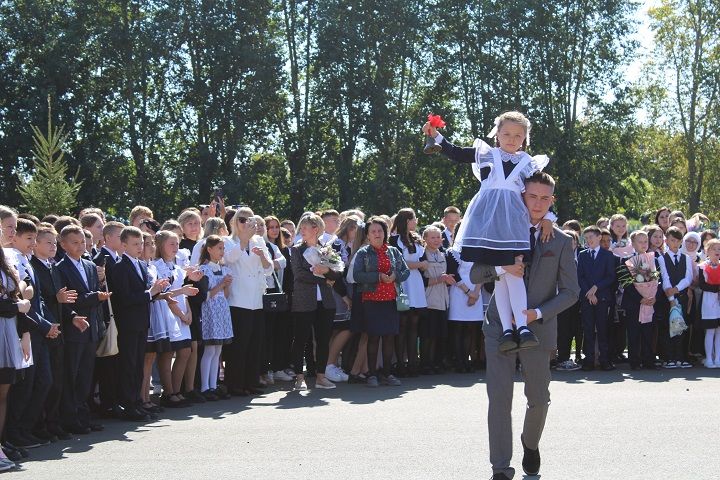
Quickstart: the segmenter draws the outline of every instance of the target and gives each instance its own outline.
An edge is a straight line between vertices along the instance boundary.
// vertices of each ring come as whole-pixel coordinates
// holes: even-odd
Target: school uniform
[[[46,339],[48,350],[52,375],[52,384],[47,396],[44,411],[44,428],[51,433],[57,432],[60,425],[60,408],[65,375],[64,346],[64,335],[60,334],[56,339]],[[39,280],[41,289],[39,293],[42,297],[49,312],[55,320],[58,324],[62,318],[62,305],[58,302],[56,294],[62,287],[62,280],[55,265],[54,259],[42,260],[34,256],[29,260]],[[64,330],[61,325],[60,330]]]
[[[610,303],[614,297],[611,287],[615,281],[615,262],[613,254],[599,247],[585,250],[578,255],[578,280],[580,287],[580,299],[584,341],[583,347],[585,356],[584,367],[593,369],[595,358],[595,340],[597,337],[600,363],[603,369],[612,369],[612,364],[609,355],[609,338],[608,311]],[[594,285],[598,288],[595,294],[598,303],[593,305],[585,296]]]
[[[65,384],[63,390],[61,411],[63,420],[63,427],[71,431],[89,427],[89,411],[87,400],[91,392],[94,366],[97,344],[104,334],[105,330],[102,318],[101,302],[98,297],[100,285],[95,264],[82,258],[78,261],[66,255],[56,266],[61,279],[61,287],[77,291],[77,301],[72,304],[63,304],[62,324],[65,341]],[[84,331],[80,331],[71,321],[77,316],[86,317],[89,327]]]
[[[112,268],[113,306],[118,333],[120,392],[120,401],[125,410],[125,418],[132,420],[146,420],[147,416],[136,407],[141,403],[140,390],[144,374],[143,369],[146,344],[150,320],[150,305],[152,301],[148,271],[144,262],[130,257],[125,253],[120,261]]]
[[[573,338],[575,341],[576,364],[580,364],[581,360],[581,353],[583,350],[583,326],[580,309],[582,303],[578,300],[569,308],[558,314],[557,319],[558,352],[557,359],[557,363],[559,366],[570,360],[572,344]],[[577,267],[579,251],[575,253],[575,262]]]
[[[661,268],[663,290],[676,287],[680,291],[676,295],[665,298],[660,307],[655,309],[660,311],[664,325],[662,330],[664,334],[659,340],[664,344],[665,355],[668,362],[684,362],[683,345],[686,332],[674,337],[669,337],[669,316],[670,302],[676,301],[680,304],[683,318],[686,318],[688,299],[688,289],[692,283],[693,277],[692,262],[687,255],[680,252],[674,253],[669,250],[658,258]]]
[[[100,412],[106,416],[118,417],[123,413],[120,405],[120,386],[118,373],[119,369],[119,354],[103,357],[96,357],[94,377],[98,387],[100,407]],[[104,265],[105,271],[105,281],[108,291],[113,292],[112,276],[114,268],[122,257],[104,245],[94,257],[93,262],[97,265]],[[107,329],[110,322],[110,304],[115,305],[116,299],[112,297],[101,305],[103,321]]]

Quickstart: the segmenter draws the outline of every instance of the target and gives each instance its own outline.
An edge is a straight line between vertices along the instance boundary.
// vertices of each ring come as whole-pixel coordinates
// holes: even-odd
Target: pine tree
[[[48,95],[48,121],[47,136],[43,135],[38,127],[32,125],[34,146],[33,153],[34,172],[29,181],[18,188],[24,202],[22,206],[25,210],[40,217],[50,213],[61,214],[70,214],[76,207],[76,198],[82,183],[77,181],[77,171],[73,178],[68,181],[67,176],[68,166],[64,158],[63,146],[68,136],[64,131],[64,125],[59,127],[53,127],[50,97]]]

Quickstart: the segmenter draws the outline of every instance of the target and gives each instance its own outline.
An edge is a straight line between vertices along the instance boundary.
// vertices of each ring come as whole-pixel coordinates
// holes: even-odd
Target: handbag
[[[410,301],[408,295],[404,291],[401,284],[396,284],[396,301],[397,311],[404,312],[410,310]]]
[[[100,342],[95,353],[97,357],[105,357],[117,355],[119,353],[117,337],[118,337],[118,333],[112,307],[111,299],[107,299],[110,318],[109,324],[106,330],[106,334]],[[106,292],[107,291],[107,284],[106,287]]]
[[[287,294],[283,292],[281,284],[275,272],[273,270],[273,277],[279,292],[263,294],[263,310],[267,312],[274,312],[278,313],[283,312],[287,312],[289,308]]]

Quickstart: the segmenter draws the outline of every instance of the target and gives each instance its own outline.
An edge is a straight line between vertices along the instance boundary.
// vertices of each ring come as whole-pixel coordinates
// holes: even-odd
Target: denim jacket
[[[357,251],[354,263],[353,276],[354,280],[359,286],[361,292],[371,292],[376,290],[379,279],[378,262],[378,258],[374,248],[370,245],[365,245]],[[409,277],[410,271],[401,252],[397,248],[388,245],[387,253],[391,263],[392,271],[395,275],[395,283],[399,285]]]

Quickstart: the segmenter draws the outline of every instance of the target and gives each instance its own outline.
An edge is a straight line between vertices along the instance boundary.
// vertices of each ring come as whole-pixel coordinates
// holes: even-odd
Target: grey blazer
[[[571,237],[554,227],[555,237],[546,243],[538,241],[534,250],[532,262],[525,268],[525,282],[528,294],[528,309],[539,308],[543,318],[529,324],[530,328],[537,336],[543,350],[554,350],[557,346],[557,315],[574,304],[578,298],[580,289],[578,283],[576,266]],[[483,332],[486,338],[500,339],[502,328],[494,297],[492,297],[483,326]],[[470,280],[475,284],[482,284],[497,281],[496,267],[475,263],[471,269]]]
[[[327,280],[336,281],[342,278],[342,272],[329,271],[324,278],[315,276],[311,271],[311,266],[304,257],[303,254],[308,247],[305,243],[291,247],[290,255],[293,278],[292,306],[291,310],[294,312],[309,312],[317,310],[317,286],[319,285],[321,294],[323,307],[326,309],[335,310],[335,301],[332,292],[332,288],[327,284]]]

